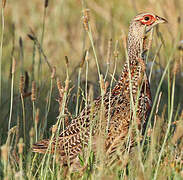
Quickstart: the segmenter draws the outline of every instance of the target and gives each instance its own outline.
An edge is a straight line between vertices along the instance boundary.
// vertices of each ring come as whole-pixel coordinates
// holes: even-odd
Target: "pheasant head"
[[[137,15],[133,20],[132,22],[138,24],[143,30],[144,28],[144,31],[145,33],[149,32],[152,28],[158,24],[167,22],[167,20],[154,14],[150,13],[144,13]]]
[[[134,60],[138,58],[141,58],[142,49],[143,45],[143,40],[145,36],[152,28],[161,23],[166,23],[167,21],[167,20],[152,13],[141,13],[134,17],[131,22],[130,25],[128,36],[128,52],[129,60]]]

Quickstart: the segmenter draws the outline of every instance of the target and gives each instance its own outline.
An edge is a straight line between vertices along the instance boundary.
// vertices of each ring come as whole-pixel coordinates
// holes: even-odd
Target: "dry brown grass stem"
[[[36,100],[36,84],[34,80],[32,83],[32,91],[31,98],[32,102],[35,102]]]

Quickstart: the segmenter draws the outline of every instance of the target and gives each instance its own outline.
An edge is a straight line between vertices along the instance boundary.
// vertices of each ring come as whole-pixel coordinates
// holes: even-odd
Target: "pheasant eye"
[[[146,21],[148,21],[150,19],[147,15],[144,19]]]

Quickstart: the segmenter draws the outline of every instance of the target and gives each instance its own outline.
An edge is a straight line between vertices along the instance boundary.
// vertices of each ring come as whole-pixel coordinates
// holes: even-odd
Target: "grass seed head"
[[[80,68],[82,68],[86,59],[86,57],[87,51],[85,51],[82,58],[80,65]]]
[[[68,68],[69,63],[68,56],[65,56],[66,67],[67,66]]]
[[[36,111],[35,119],[35,123],[38,124],[39,120],[39,116],[40,112],[39,107]]]
[[[51,131],[52,129],[52,134],[55,134],[57,130],[58,126],[57,124],[56,124],[52,126]]]
[[[32,102],[35,102],[36,100],[36,84],[34,80],[32,83],[32,91],[31,98]]]
[[[147,137],[151,137],[153,130],[150,128],[148,128],[147,133]]]
[[[83,21],[84,29],[87,31],[89,31],[89,22],[90,18],[89,13],[90,10],[89,9],[85,9],[83,12]]]
[[[33,126],[29,132],[30,139],[31,138],[33,138],[35,133],[34,134],[34,129]]]
[[[7,161],[8,159],[8,146],[6,144],[2,146],[1,149],[1,156],[4,161]]]
[[[24,94],[27,93],[29,86],[29,76],[27,71],[25,71],[25,81],[24,90]]]
[[[112,40],[111,38],[108,42],[107,56],[106,63],[109,64],[110,64],[111,55],[112,47]]]
[[[6,0],[2,0],[2,7],[5,8],[6,4]]]
[[[62,103],[64,94],[64,90],[63,86],[62,86],[60,81],[58,77],[57,79],[57,86],[59,93],[59,99],[57,100],[59,104],[59,109],[60,113],[62,109]],[[66,87],[65,88],[66,90]]]
[[[173,72],[174,76],[176,75],[179,70],[179,63],[176,61],[174,64],[173,68]]]
[[[27,35],[30,40],[35,41],[37,39],[33,36],[35,35],[29,34],[27,34]]]
[[[62,86],[60,81],[58,77],[57,79],[57,86],[59,93],[59,97],[62,98],[63,98],[63,95],[64,91],[63,86]]]
[[[23,41],[21,36],[19,39],[19,45],[22,50],[23,48]]]
[[[44,7],[47,8],[48,6],[49,0],[45,0]]]
[[[22,154],[23,152],[24,143],[23,142],[23,138],[20,138],[19,142],[17,146],[18,146],[18,150],[19,154]]]
[[[89,15],[90,9],[85,9],[83,12],[84,18],[85,16],[88,20],[89,22],[90,18],[90,13]]]
[[[20,77],[19,90],[21,94],[24,94],[24,76],[22,74]]]

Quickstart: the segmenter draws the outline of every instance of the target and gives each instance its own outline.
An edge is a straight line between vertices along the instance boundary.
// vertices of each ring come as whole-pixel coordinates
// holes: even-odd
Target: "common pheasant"
[[[146,73],[146,67],[143,54],[145,51],[145,38],[147,33],[158,24],[167,22],[166,20],[152,13],[141,13],[134,17],[130,24],[127,45],[127,51],[128,55],[126,63],[124,65],[121,76],[112,91],[108,92],[103,96],[98,97],[92,104],[82,110],[79,116],[72,120],[72,122],[61,133],[58,138],[54,138],[51,142],[49,139],[42,140],[34,144],[32,148],[34,152],[43,153],[49,152],[54,153],[56,146],[56,151],[59,155],[63,164],[73,163],[78,161],[78,155],[82,153],[90,144],[94,153],[96,150],[97,140],[101,134],[104,136],[104,148],[107,156],[111,156],[116,151],[124,146],[124,140],[127,136],[132,122],[136,122],[137,128],[142,135],[146,125],[152,102],[151,97],[150,86],[148,81],[148,77]],[[101,112],[103,112],[103,118],[100,117]],[[101,133],[102,130],[105,133]]]

